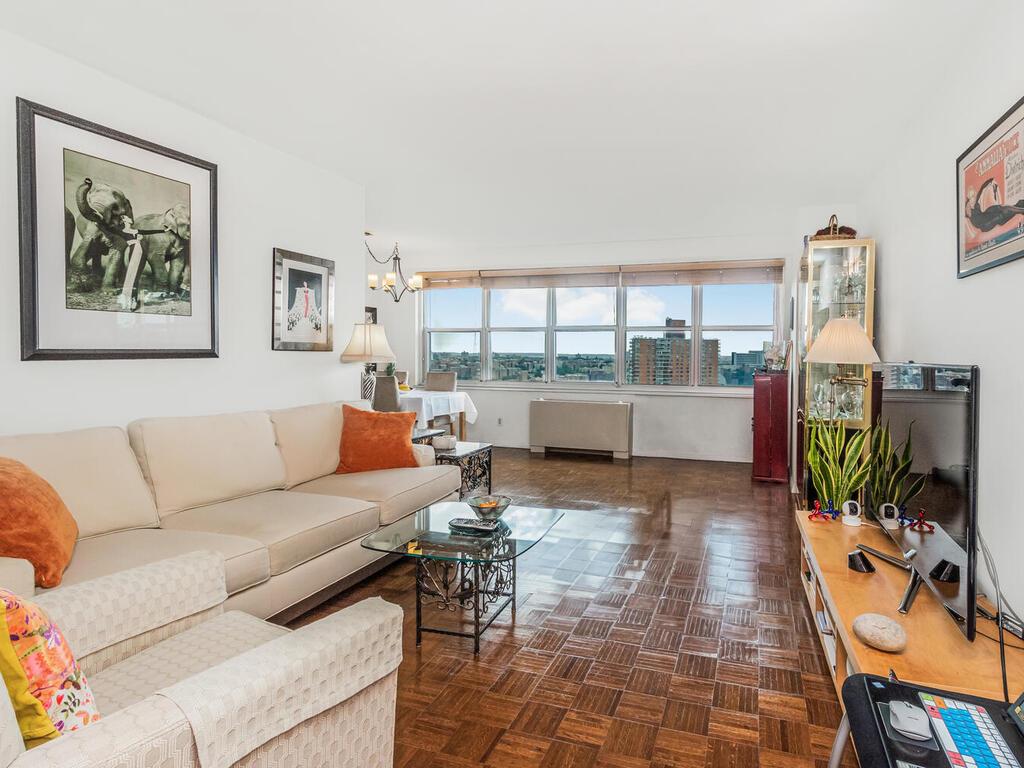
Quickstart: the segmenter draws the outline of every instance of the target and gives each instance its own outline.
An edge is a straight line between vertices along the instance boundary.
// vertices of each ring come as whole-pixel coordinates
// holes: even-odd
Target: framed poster
[[[17,99],[21,284],[22,360],[200,357],[218,356],[217,303],[217,165],[23,99]]]
[[[274,249],[272,346],[273,350],[302,351],[333,351],[334,298],[335,262],[282,249]]]
[[[959,157],[956,162],[958,221],[957,277],[962,278],[1024,256],[1024,98],[1007,112]]]
[[[364,323],[369,324],[377,324],[377,308],[370,306],[364,306]]]

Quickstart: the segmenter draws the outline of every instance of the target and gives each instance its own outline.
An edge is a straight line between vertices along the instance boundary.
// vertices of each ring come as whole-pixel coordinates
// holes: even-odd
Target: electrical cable
[[[980,630],[976,630],[977,634],[990,640],[998,643],[999,641],[998,637],[993,636],[979,629]],[[1019,645],[1012,643],[1005,643],[1005,647],[1015,650],[1024,651],[1024,645]]]
[[[1003,691],[1005,703],[1010,704],[1008,688],[1005,652],[1005,643],[1003,621],[1003,599],[998,574],[998,569],[986,542],[979,529],[978,538],[986,565],[986,569],[995,586],[997,602],[997,615],[998,639],[1000,650],[1000,661]],[[1008,612],[1015,616],[1013,610],[1007,606]]]

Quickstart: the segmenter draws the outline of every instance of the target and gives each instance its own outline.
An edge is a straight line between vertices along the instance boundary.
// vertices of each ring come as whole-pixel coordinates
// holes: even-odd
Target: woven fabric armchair
[[[373,597],[292,632],[242,612],[222,610],[226,596],[222,555],[198,551],[33,596],[65,634],[92,687],[103,719],[26,752],[8,700],[0,696],[0,768],[226,768],[230,766],[310,765],[361,768],[388,768],[392,765],[397,671],[401,658],[402,609]]]

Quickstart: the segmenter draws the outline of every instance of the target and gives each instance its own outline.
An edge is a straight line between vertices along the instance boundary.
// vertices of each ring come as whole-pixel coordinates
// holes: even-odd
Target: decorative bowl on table
[[[457,437],[453,435],[440,435],[433,438],[432,443],[434,448],[440,450],[451,450],[456,447]]]
[[[492,495],[484,495],[467,498],[465,502],[471,507],[478,518],[484,520],[491,520],[500,518],[507,507],[511,504],[512,500],[510,497],[493,493]]]

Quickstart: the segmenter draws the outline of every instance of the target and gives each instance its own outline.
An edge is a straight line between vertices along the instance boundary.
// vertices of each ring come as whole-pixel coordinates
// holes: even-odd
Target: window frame
[[[422,300],[418,314],[421,330],[420,353],[421,379],[429,369],[430,333],[478,333],[480,338],[480,378],[468,381],[474,386],[530,388],[543,387],[567,388],[578,387],[592,388],[609,387],[655,393],[751,393],[752,386],[707,384],[700,383],[701,357],[701,341],[705,333],[724,332],[768,332],[774,345],[784,337],[781,302],[782,283],[764,281],[736,284],[766,284],[772,286],[773,323],[760,325],[724,324],[705,325],[702,321],[703,299],[703,283],[691,283],[691,325],[683,328],[691,340],[690,381],[686,384],[640,384],[627,382],[626,349],[628,334],[637,332],[664,333],[666,326],[627,325],[627,293],[630,286],[623,285],[621,272],[615,287],[615,323],[611,325],[557,325],[556,287],[547,286],[546,323],[542,326],[492,326],[490,322],[491,290],[518,290],[514,288],[492,288],[481,286],[481,324],[477,327],[427,327],[426,322],[426,302]],[[614,333],[614,376],[612,381],[586,381],[559,379],[556,374],[557,353],[555,340],[557,331],[598,331]],[[491,332],[544,332],[544,376],[542,380],[516,382],[493,379]]]

